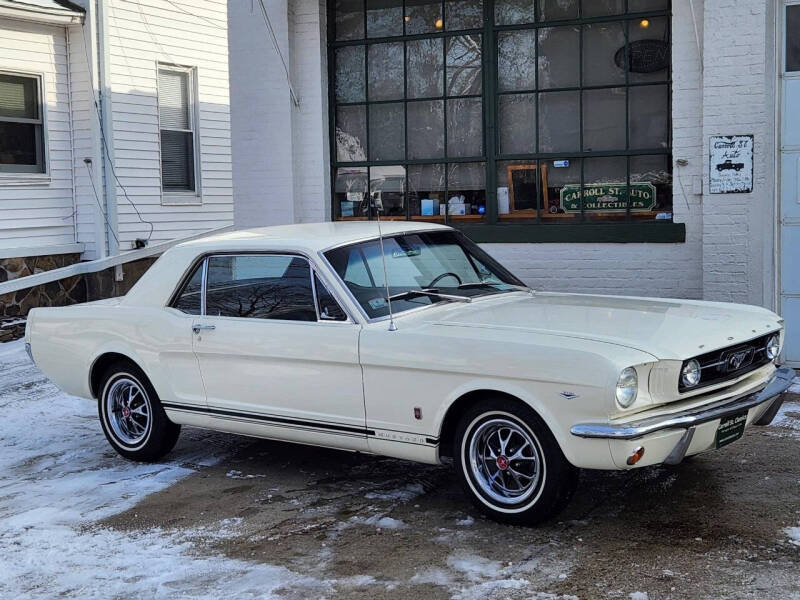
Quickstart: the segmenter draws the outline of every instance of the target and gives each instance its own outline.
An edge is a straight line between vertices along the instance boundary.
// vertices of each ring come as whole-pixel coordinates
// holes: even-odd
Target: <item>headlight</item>
[[[778,334],[775,334],[770,337],[767,342],[765,349],[766,355],[769,360],[774,360],[779,356],[780,352],[780,338]]]
[[[681,382],[684,387],[687,388],[695,387],[701,380],[701,367],[698,361],[694,359],[692,359],[683,366],[681,373]]]
[[[638,379],[636,370],[632,367],[628,367],[623,370],[619,376],[616,388],[616,399],[619,405],[623,408],[627,408],[632,405],[636,399],[638,390]]]

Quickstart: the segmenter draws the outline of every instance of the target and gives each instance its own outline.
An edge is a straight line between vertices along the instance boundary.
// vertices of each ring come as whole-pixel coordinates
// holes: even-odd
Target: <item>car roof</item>
[[[374,221],[351,222],[330,222],[284,225],[231,231],[200,238],[179,244],[175,247],[203,253],[217,251],[256,250],[301,250],[314,253],[336,246],[378,237],[378,224]],[[422,231],[439,230],[449,230],[446,226],[429,223],[420,223],[397,221],[381,221],[381,230],[384,236]]]

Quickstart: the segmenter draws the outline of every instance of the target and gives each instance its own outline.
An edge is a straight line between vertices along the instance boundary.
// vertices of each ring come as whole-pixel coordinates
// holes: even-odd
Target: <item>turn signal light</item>
[[[645,451],[644,447],[637,447],[634,451],[627,459],[627,465],[632,466],[639,462],[639,461],[644,455]]]

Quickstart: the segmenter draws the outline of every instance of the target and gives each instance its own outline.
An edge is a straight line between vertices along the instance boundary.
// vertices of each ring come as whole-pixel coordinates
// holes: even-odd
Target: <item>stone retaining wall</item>
[[[0,343],[24,336],[24,319],[32,308],[41,307],[64,306],[84,302],[125,295],[130,289],[155,261],[157,257],[149,257],[122,265],[124,276],[122,281],[115,281],[115,267],[92,273],[77,275],[52,282],[0,295]],[[14,273],[13,279],[20,277],[19,273],[31,274],[45,270],[42,265],[54,264],[46,260],[30,262],[34,259],[6,259],[0,262],[1,272]],[[22,266],[17,262],[11,262],[11,271],[4,265],[10,261],[22,261]],[[34,257],[38,259],[61,258],[59,257]],[[66,266],[73,263],[67,263],[58,266]]]

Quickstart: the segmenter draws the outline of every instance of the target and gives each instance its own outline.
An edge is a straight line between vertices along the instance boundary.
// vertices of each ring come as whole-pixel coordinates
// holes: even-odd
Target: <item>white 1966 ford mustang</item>
[[[30,313],[25,337],[33,359],[53,381],[69,394],[97,399],[101,424],[110,444],[125,458],[155,461],[172,449],[183,425],[434,463],[449,455],[466,492],[483,512],[496,520],[531,524],[553,515],[568,502],[576,486],[577,468],[622,469],[682,461],[684,457],[735,442],[749,425],[771,422],[795,373],[775,365],[782,343],[783,321],[763,308],[720,303],[534,292],[453,228],[426,224],[384,223],[381,239],[374,223],[328,223],[277,227],[224,234],[178,245],[165,253],[125,297],[62,308],[37,308]]]

